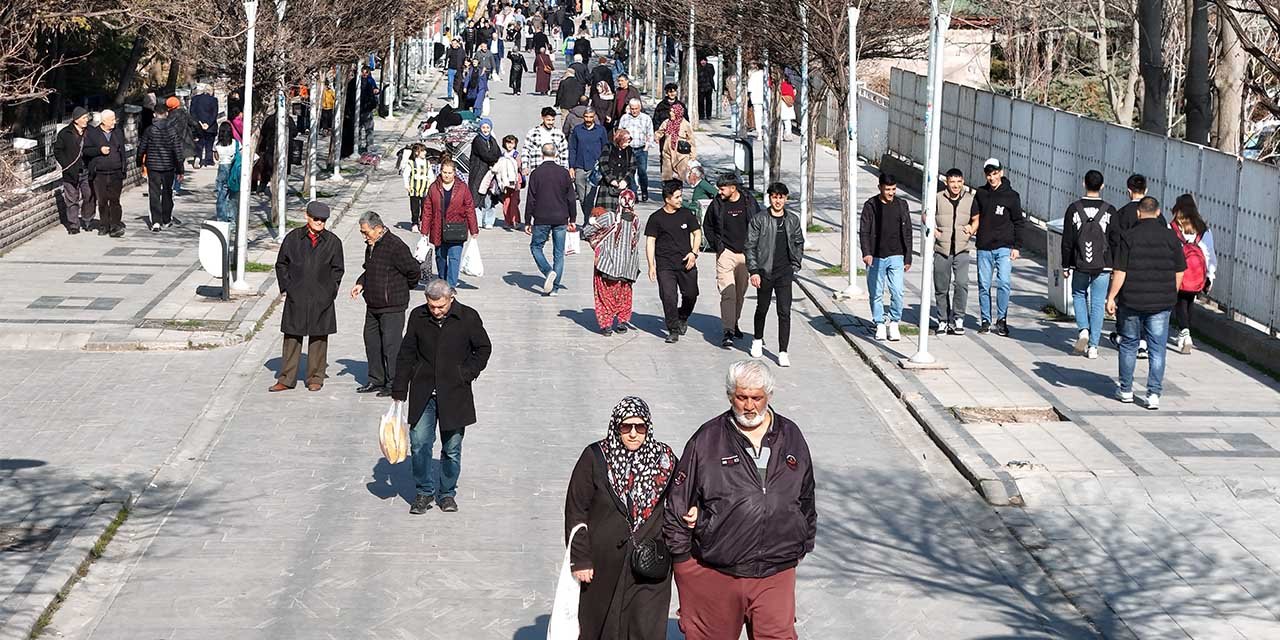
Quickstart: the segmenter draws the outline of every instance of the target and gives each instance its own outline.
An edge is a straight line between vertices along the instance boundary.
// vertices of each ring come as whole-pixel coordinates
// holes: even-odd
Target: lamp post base
[[[918,351],[909,358],[903,358],[898,360],[898,365],[902,368],[908,370],[944,370],[949,367],[945,364],[937,361],[933,355],[927,352]]]
[[[845,288],[833,293],[833,298],[840,301],[851,300],[863,300],[867,299],[867,293],[855,285],[850,285]]]

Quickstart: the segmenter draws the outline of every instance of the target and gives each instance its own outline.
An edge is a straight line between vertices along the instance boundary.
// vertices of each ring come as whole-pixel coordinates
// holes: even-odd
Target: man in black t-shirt
[[[1122,402],[1134,402],[1133,377],[1140,339],[1145,339],[1149,348],[1146,408],[1153,410],[1158,409],[1164,373],[1166,349],[1171,311],[1176,303],[1186,262],[1180,240],[1162,221],[1158,200],[1145,196],[1136,207],[1138,221],[1122,234],[1113,255],[1113,270],[1106,305],[1106,312],[1115,315],[1120,336],[1119,379],[1116,397]]]
[[[650,281],[657,281],[668,333],[666,343],[675,343],[687,330],[687,322],[692,313],[698,295],[696,262],[702,234],[697,218],[692,212],[682,206],[682,184],[677,180],[664,182],[662,190],[664,206],[650,215],[645,227],[646,249]]]

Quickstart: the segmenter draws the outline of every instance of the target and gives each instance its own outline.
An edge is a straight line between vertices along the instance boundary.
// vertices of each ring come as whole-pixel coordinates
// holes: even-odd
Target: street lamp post
[[[230,284],[233,290],[242,292],[249,291],[250,287],[245,277],[248,227],[248,215],[252,165],[253,87],[255,43],[255,28],[258,5],[258,0],[243,0],[247,21],[245,71],[243,96],[243,103],[240,188],[237,219],[236,244],[236,267],[235,280]]]
[[[834,295],[838,299],[855,299],[862,295],[857,278],[857,266],[861,261],[860,244],[858,240],[859,220],[859,212],[857,194],[857,85],[857,61],[856,32],[860,11],[858,7],[848,6],[848,53],[849,65],[848,69],[847,114],[847,137],[846,141],[848,157],[846,179],[848,199],[844,206],[850,207],[849,223],[845,233],[848,244],[849,265],[848,272],[848,286]]]
[[[808,229],[811,219],[811,195],[808,189],[810,130],[809,79],[809,38],[807,8],[807,0],[801,0],[799,7],[801,22],[801,84],[798,98],[801,130],[800,141],[800,215],[803,245],[808,247]]]

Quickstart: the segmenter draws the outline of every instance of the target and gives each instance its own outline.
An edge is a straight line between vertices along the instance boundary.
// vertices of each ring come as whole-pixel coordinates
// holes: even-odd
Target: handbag
[[[673,565],[670,550],[660,536],[637,542],[632,534],[633,547],[630,556],[630,564],[633,572],[637,577],[650,581],[664,581],[671,573]]]
[[[444,222],[441,237],[442,244],[461,244],[466,242],[469,236],[469,231],[466,223],[462,222]]]
[[[692,148],[689,142],[684,140],[677,141],[676,149],[677,153],[684,154],[689,154],[692,152]]]
[[[570,533],[557,583],[551,611],[547,627],[547,640],[578,640],[580,631],[578,616],[579,601],[582,587],[572,575],[571,564],[571,551],[574,538],[580,529],[587,529],[585,522],[574,526]]]

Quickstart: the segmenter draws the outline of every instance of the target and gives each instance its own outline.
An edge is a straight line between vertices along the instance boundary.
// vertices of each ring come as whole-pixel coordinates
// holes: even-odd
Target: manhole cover
[[[978,407],[955,407],[951,410],[962,423],[1037,423],[1067,421],[1054,407],[1018,407],[1000,408]]]
[[[48,548],[58,534],[58,528],[12,526],[0,525],[0,553],[41,552]]]

